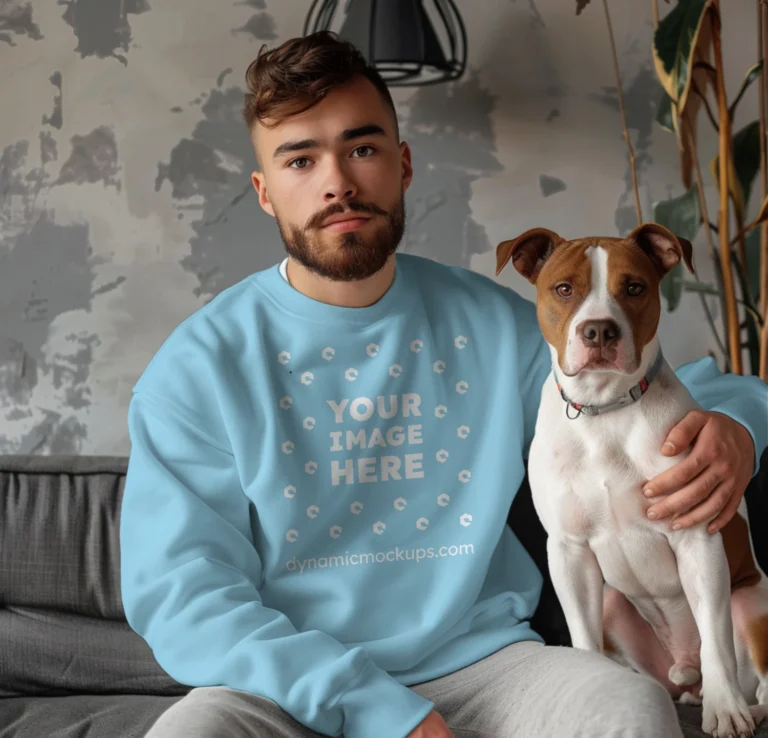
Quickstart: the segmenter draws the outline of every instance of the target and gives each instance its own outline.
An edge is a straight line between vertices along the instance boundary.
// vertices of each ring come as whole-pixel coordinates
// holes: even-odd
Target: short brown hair
[[[331,90],[348,82],[360,74],[373,83],[392,111],[395,121],[395,131],[398,136],[396,109],[389,89],[378,71],[366,61],[361,52],[353,44],[341,40],[331,31],[320,31],[304,37],[291,38],[275,49],[267,50],[266,45],[262,47],[256,59],[251,62],[245,74],[248,91],[245,96],[243,115],[250,132],[255,123],[269,119],[274,122],[267,127],[272,127],[290,116],[306,111],[324,99]]]

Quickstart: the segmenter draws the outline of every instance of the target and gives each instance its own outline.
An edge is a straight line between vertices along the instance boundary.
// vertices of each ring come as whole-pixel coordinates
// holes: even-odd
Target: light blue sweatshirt
[[[132,445],[121,516],[122,595],[128,624],[147,641],[160,665],[177,681],[193,686],[223,685],[267,697],[316,733],[351,738],[405,738],[434,707],[408,686],[453,672],[519,640],[541,640],[528,624],[539,599],[542,576],[505,521],[523,476],[543,382],[551,369],[550,355],[537,324],[534,305],[479,273],[399,253],[394,283],[380,301],[367,308],[342,308],[314,301],[292,288],[276,266],[252,275],[222,293],[183,322],[160,348],[135,386],[128,417]],[[679,375],[703,406],[731,415],[749,428],[759,452],[768,444],[768,387],[757,379],[721,375],[710,358],[681,368]]]

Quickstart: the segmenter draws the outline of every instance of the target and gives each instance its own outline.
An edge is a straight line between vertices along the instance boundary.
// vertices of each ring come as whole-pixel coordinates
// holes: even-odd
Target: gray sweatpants
[[[431,701],[457,738],[683,738],[675,707],[669,695],[661,685],[599,655],[564,647],[544,646],[535,642],[523,642],[508,646],[484,659],[449,675],[410,688]],[[145,738],[315,738],[320,735],[300,724],[270,700],[226,687],[196,688],[162,714]]]

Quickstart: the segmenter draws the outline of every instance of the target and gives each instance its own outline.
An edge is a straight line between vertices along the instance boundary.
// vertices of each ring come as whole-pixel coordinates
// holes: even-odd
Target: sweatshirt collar
[[[376,303],[365,307],[355,308],[332,305],[312,298],[295,289],[282,274],[280,263],[253,275],[254,283],[281,308],[297,317],[324,324],[341,324],[349,326],[368,326],[384,318],[407,311],[413,296],[413,289],[408,287],[409,278],[406,261],[399,252],[395,257],[395,272],[393,281],[388,289]]]

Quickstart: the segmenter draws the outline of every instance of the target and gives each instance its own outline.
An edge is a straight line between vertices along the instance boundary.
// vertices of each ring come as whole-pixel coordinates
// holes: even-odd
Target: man
[[[166,712],[149,731],[150,738],[343,735],[347,738],[444,738],[580,736],[682,736],[673,703],[660,685],[595,653],[545,646],[528,622],[538,603],[542,576],[504,521],[520,483],[550,357],[530,303],[480,274],[397,252],[405,224],[404,194],[412,178],[410,147],[399,139],[395,109],[385,84],[354,49],[328,34],[316,34],[261,53],[248,69],[245,115],[259,165],[252,179],[262,207],[276,219],[289,256],[282,264],[246,277],[182,323],[156,354],[136,385],[128,414],[132,445],[121,520],[122,590],[127,618],[172,678],[196,688]],[[756,454],[768,441],[762,420],[767,388],[760,381],[719,375],[709,361],[680,370],[690,390],[714,412],[690,415],[670,436],[677,454],[695,440],[697,465],[677,466],[657,486],[684,489],[663,504],[693,516],[730,515],[754,470]],[[730,494],[711,500],[709,493],[723,481]]]

